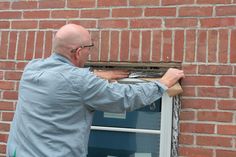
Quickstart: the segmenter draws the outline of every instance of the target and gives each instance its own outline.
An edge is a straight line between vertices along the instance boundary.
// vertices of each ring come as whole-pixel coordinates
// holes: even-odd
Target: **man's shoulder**
[[[31,59],[33,60],[29,61],[25,67],[25,69],[26,69],[30,68],[34,66],[43,60],[41,59]]]

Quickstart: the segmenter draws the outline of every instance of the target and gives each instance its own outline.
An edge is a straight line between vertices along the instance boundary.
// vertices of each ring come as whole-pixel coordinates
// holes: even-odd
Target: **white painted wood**
[[[171,143],[172,125],[172,109],[173,111],[172,102],[172,97],[169,97],[167,93],[165,93],[162,98],[162,104],[161,121],[161,128],[160,145],[160,151],[159,156],[162,157],[171,157]]]

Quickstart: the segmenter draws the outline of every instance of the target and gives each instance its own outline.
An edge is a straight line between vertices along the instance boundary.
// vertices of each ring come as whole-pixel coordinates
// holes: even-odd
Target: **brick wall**
[[[231,157],[236,156],[236,54],[236,0],[37,0],[16,0],[1,0],[0,5],[0,155],[4,157],[8,132],[16,105],[18,85],[25,64],[33,58],[44,58],[50,55],[52,46],[52,39],[56,30],[64,24],[73,22],[82,25],[90,30],[96,46],[89,60],[96,61],[117,61],[140,62],[181,62],[187,76],[182,82],[184,90],[182,97],[182,103],[180,129],[180,139],[179,152],[181,157]]]

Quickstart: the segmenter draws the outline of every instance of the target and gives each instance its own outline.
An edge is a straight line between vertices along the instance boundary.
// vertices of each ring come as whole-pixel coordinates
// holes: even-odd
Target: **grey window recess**
[[[165,157],[177,157],[178,155],[177,149],[178,145],[178,125],[180,104],[179,97],[177,94],[181,92],[181,87],[178,83],[174,88],[166,92],[161,99],[146,107],[131,112],[121,113],[112,113],[96,111],[91,129],[92,129],[89,141],[88,157]],[[129,78],[117,80],[120,83],[125,83],[132,84],[145,82],[160,78],[166,71],[170,67],[180,68],[180,64],[176,63],[161,64],[159,63],[121,63],[93,62],[86,65],[97,70],[111,70],[120,69],[129,70],[130,72]]]

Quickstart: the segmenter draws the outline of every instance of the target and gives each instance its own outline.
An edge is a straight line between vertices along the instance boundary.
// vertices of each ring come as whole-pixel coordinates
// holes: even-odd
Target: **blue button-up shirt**
[[[7,148],[7,152],[8,156],[13,156],[15,152],[16,157],[86,157],[88,141],[94,110],[98,110],[119,113],[127,111],[131,111],[150,104],[161,97],[166,87],[158,82],[145,83],[128,85],[128,84],[111,83],[98,77],[97,77],[86,68],[79,68],[74,66],[69,60],[58,54],[54,53],[49,58],[32,60],[26,67],[20,81],[18,102],[10,132]]]

